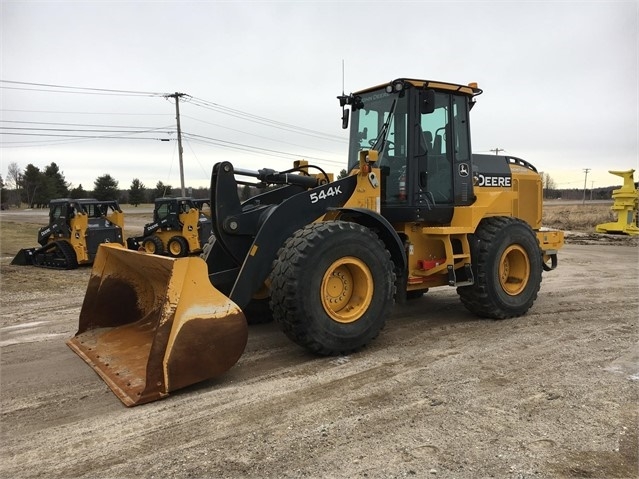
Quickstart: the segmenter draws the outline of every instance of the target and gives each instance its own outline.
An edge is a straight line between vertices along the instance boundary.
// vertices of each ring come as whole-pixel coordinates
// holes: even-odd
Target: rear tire
[[[482,220],[475,233],[469,237],[473,272],[475,279],[474,285],[456,288],[462,302],[467,309],[482,318],[501,319],[522,316],[528,311],[536,299],[541,284],[542,274],[542,253],[535,234],[528,224],[518,219],[509,217],[491,217]]]
[[[178,235],[171,237],[167,243],[167,251],[170,256],[175,258],[187,256],[189,251],[189,247],[186,238]]]
[[[362,225],[341,221],[310,224],[295,233],[279,251],[271,277],[271,311],[287,336],[299,345],[317,354],[331,355],[348,353],[359,349],[375,338],[383,327],[392,307],[395,288],[394,266],[388,251],[375,233]]]
[[[143,239],[142,246],[145,251],[150,254],[155,254],[160,255],[164,253],[164,247],[161,239],[158,236],[154,235]]]

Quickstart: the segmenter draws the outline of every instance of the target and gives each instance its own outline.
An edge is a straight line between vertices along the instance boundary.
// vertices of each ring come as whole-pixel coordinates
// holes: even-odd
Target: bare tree
[[[18,163],[14,162],[8,163],[8,169],[5,186],[9,192],[8,198],[8,202],[17,206],[21,205],[20,204],[20,192],[19,190],[21,182],[22,175],[19,168]]]
[[[557,192],[557,188],[555,182],[549,174],[544,172],[540,172],[541,180],[542,181],[543,197],[547,199],[552,198],[556,198],[558,193]]]
[[[9,189],[17,189],[20,181],[21,174],[19,166],[16,162],[12,162],[8,164],[8,171],[6,179],[6,187]]]

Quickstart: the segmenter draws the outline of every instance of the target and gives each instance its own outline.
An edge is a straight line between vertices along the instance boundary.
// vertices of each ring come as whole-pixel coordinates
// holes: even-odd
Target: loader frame
[[[237,182],[233,165],[227,161],[214,165],[211,184],[213,232],[215,240],[206,256],[211,283],[241,308],[245,307],[267,279],[273,262],[281,246],[295,231],[328,215],[332,219],[340,218],[358,223],[376,231],[387,247],[401,275],[405,272],[405,259],[401,240],[388,221],[375,211],[359,207],[344,207],[355,195],[356,187],[362,184],[358,175],[352,175],[337,181],[306,190],[300,185],[292,184],[258,195],[243,203],[239,201]],[[312,184],[317,184],[317,180],[300,175],[289,175],[284,181]],[[370,185],[371,190],[379,187]]]

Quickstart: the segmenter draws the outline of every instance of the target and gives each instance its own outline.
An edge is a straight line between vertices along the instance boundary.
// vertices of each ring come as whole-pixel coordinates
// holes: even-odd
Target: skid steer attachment
[[[75,336],[67,341],[68,346],[96,371],[125,405],[132,406],[160,399],[172,391],[222,374],[236,363],[246,346],[248,331],[245,316],[238,306],[212,286],[209,280],[206,263],[199,258],[185,258],[175,259],[127,250],[119,246],[101,245],[96,256],[79,320],[79,329]]]

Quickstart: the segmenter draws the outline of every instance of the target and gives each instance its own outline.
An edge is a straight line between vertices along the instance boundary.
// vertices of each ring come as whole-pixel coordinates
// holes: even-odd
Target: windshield
[[[405,155],[406,147],[405,129],[406,119],[406,98],[395,94],[389,94],[382,90],[365,93],[360,97],[363,107],[353,112],[349,150],[349,170],[356,166],[359,158],[358,152],[362,150],[381,147],[380,156],[380,164],[385,164],[384,157],[391,156]],[[385,128],[385,123],[389,120],[390,115],[390,120]]]

